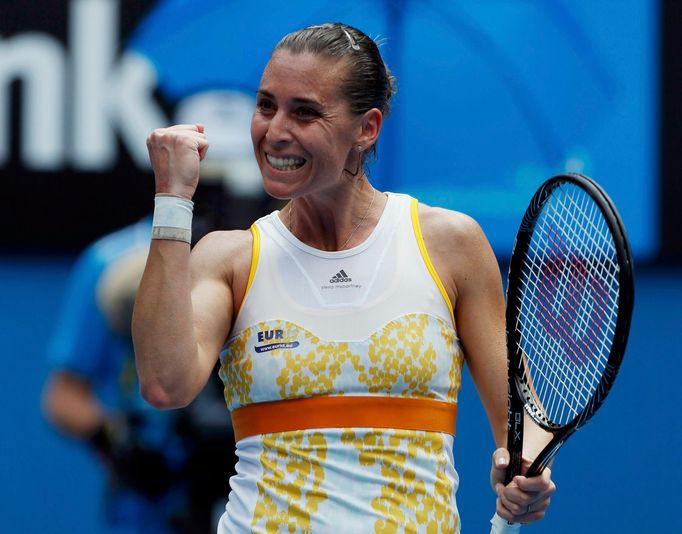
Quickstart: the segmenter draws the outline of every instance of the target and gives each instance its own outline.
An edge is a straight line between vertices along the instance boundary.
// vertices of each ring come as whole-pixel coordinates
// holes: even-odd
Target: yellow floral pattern
[[[454,498],[455,486],[446,469],[454,470],[444,440],[447,436],[433,432],[379,429],[343,429],[340,434],[321,431],[298,431],[260,435],[259,463],[263,474],[256,482],[258,492],[251,525],[253,532],[313,532],[316,516],[326,517],[330,491],[353,491],[352,487],[337,488],[327,479],[327,465],[344,465],[349,477],[356,470],[372,470],[376,475],[366,489],[370,494],[366,501],[376,519],[372,527],[376,533],[413,532],[444,533],[457,532],[459,520]],[[323,395],[363,394],[431,398],[456,403],[460,387],[463,357],[456,334],[451,324],[435,316],[417,313],[402,316],[389,322],[367,339],[359,341],[326,341],[296,324],[284,321],[270,321],[253,325],[229,341],[223,354],[220,373],[225,385],[225,399],[230,410],[249,403]],[[419,474],[429,473],[430,480],[420,478]],[[334,439],[334,449],[329,448],[329,439]]]
[[[369,393],[391,393],[395,384],[402,380],[405,386],[399,391],[399,395],[432,398],[436,395],[430,391],[430,382],[437,369],[435,360],[436,354],[432,343],[425,343],[424,334],[430,316],[424,315],[410,315],[390,322],[378,333],[372,336],[368,353],[369,365],[366,372],[359,372],[358,381],[367,384]]]
[[[411,397],[431,398],[456,403],[461,383],[462,353],[452,326],[433,316],[425,314],[409,314],[391,321],[365,341],[325,341],[304,328],[286,321],[272,321],[260,323],[243,331],[228,343],[222,356],[221,375],[225,385],[225,398],[228,408],[232,409],[249,403],[323,395],[360,394],[386,394]],[[281,332],[273,344],[277,348],[254,354],[254,348],[268,344],[257,340],[262,332]],[[253,386],[253,376],[258,376],[257,393]]]
[[[365,432],[348,429],[342,435],[342,441],[353,446],[358,452],[360,465],[366,467],[379,466],[382,478],[388,482],[380,488],[380,494],[372,500],[371,506],[383,518],[375,521],[374,532],[384,534],[425,532],[430,533],[455,533],[459,520],[451,501],[454,488],[445,471],[447,460],[443,452],[443,438],[441,434],[432,432],[396,430],[391,431],[374,429]],[[428,457],[437,464],[436,480],[430,483],[418,478],[415,466],[421,463],[420,456]]]
[[[341,366],[348,360],[359,366],[360,355],[351,353],[348,342],[324,342],[312,333],[304,331],[305,343],[311,348],[306,351],[284,350],[274,356],[281,356],[285,363],[276,379],[276,383],[279,387],[280,397],[284,399],[289,398],[305,397],[329,393],[334,390],[334,383],[341,373]],[[342,394],[342,391],[336,391],[335,394]]]
[[[224,385],[224,395],[226,403],[229,407],[235,404],[243,405],[252,403],[250,393],[253,380],[251,371],[252,369],[252,359],[243,357],[232,357],[222,356],[219,375]],[[230,342],[230,353],[237,355],[245,355],[247,352],[247,343],[250,338],[250,329],[244,331]]]
[[[458,342],[455,332],[443,322],[440,326],[442,338],[446,345],[445,352],[453,355],[453,361],[448,376],[449,387],[446,398],[452,402],[456,402],[459,391],[461,387],[461,373],[464,361],[463,354]]]
[[[251,526],[253,531],[276,532],[295,532],[312,533],[311,515],[317,512],[320,504],[328,498],[326,492],[321,489],[324,473],[323,465],[326,458],[326,440],[321,432],[306,433],[298,431],[296,432],[276,433],[264,436],[262,441],[263,451],[260,457],[260,461],[263,468],[263,478],[257,482],[259,498],[255,508]]]

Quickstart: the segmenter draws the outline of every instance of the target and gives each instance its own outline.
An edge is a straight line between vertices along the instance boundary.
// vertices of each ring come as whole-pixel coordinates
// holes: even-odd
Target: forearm
[[[499,396],[499,391],[489,392],[487,394],[482,391],[485,386],[480,386],[479,389],[486,414],[488,418],[496,447],[507,447],[507,408],[506,397]],[[506,382],[497,386],[503,391],[506,386]]]
[[[508,413],[507,402],[507,365],[503,338],[498,335],[496,341],[489,342],[486,352],[486,357],[472,358],[468,359],[469,370],[474,381],[489,422],[491,430],[496,447],[506,447],[507,441],[507,417]],[[467,321],[464,317],[461,321],[466,325]]]
[[[133,315],[132,332],[141,391],[143,397],[153,405],[163,409],[185,406],[196,396],[202,385],[196,378],[201,376],[199,370],[199,352],[195,335],[191,297],[191,285],[189,264],[190,248],[187,243],[165,240],[152,240],[149,256],[137,296]]]

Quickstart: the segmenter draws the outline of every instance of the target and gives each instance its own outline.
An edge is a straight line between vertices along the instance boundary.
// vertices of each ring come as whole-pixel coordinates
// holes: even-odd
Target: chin
[[[266,193],[270,196],[279,200],[287,200],[292,198],[292,191],[288,184],[277,182],[263,177],[263,186]]]

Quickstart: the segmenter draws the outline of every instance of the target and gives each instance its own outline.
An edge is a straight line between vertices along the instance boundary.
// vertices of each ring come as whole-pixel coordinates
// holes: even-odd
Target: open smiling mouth
[[[280,157],[276,157],[266,153],[266,158],[268,162],[271,166],[277,170],[282,171],[292,171],[297,169],[303,166],[307,161],[303,158],[294,156]]]

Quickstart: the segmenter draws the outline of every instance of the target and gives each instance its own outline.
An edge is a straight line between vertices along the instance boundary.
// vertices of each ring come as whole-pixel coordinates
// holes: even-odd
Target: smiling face
[[[252,141],[266,191],[275,198],[289,198],[332,189],[348,181],[342,177],[344,168],[355,168],[359,155],[352,150],[363,138],[363,116],[352,116],[347,101],[340,95],[339,86],[346,72],[346,62],[307,53],[292,53],[284,48],[274,53],[263,74],[251,126]]]

